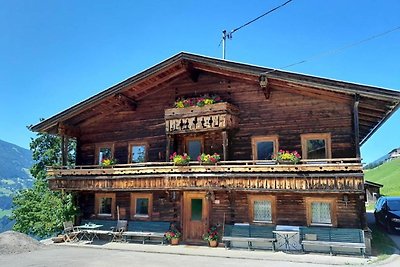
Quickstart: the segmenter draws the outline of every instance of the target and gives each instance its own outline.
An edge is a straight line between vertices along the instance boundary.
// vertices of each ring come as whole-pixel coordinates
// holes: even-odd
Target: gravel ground
[[[38,250],[44,247],[44,245],[38,241],[24,234],[18,232],[12,231],[7,231],[0,234],[0,255],[16,254]]]

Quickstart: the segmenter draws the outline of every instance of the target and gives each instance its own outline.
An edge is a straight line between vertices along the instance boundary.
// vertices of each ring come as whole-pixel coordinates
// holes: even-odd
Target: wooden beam
[[[354,136],[354,140],[356,151],[356,157],[359,158],[360,158],[360,140],[359,121],[359,115],[358,111],[359,101],[359,96],[360,95],[356,94],[354,99],[353,110],[353,124]]]
[[[279,80],[273,79],[269,79],[269,84],[272,88],[282,90],[316,98],[325,100],[334,101],[340,103],[352,104],[352,97],[349,95],[332,92],[327,90],[323,90],[323,88],[315,88],[291,82],[290,83]]]
[[[217,66],[213,66],[202,64],[197,62],[193,62],[193,67],[199,70],[210,73],[217,74],[222,76],[231,78],[233,80],[243,80],[253,82],[258,84],[259,82],[259,74],[250,74],[241,72],[233,71],[235,70],[222,69]]]
[[[182,60],[181,64],[186,70],[188,74],[188,77],[195,83],[197,82],[200,74],[200,70],[198,70],[194,68],[192,63],[186,60]]]
[[[173,150],[174,144],[174,135],[167,135],[167,139],[166,152],[166,161],[167,163],[170,159],[169,158],[171,154],[171,150]]]
[[[129,97],[121,93],[119,93],[115,95],[116,99],[117,99],[123,103],[124,104],[128,104],[131,108],[132,106],[132,110],[136,110],[138,104],[136,100],[135,102],[135,99]]]
[[[229,160],[228,157],[228,144],[229,146],[228,140],[228,136],[227,131],[222,131],[223,149],[223,160],[225,161]]]

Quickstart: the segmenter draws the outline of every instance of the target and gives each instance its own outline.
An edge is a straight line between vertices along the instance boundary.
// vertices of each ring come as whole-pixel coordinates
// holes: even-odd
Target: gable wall
[[[239,128],[230,134],[230,159],[251,159],[251,136],[260,135],[279,135],[279,145],[281,149],[297,150],[301,151],[300,133],[332,133],[332,157],[355,157],[354,146],[352,142],[352,106],[302,95],[283,90],[272,88],[270,97],[267,101],[262,91],[257,83],[248,83],[240,81],[230,81],[225,78],[201,74],[197,83],[192,82],[189,78],[182,78],[167,87],[160,89],[154,93],[138,101],[137,111],[124,111],[109,115],[105,118],[86,126],[81,126],[81,134],[78,151],[81,155],[79,164],[93,164],[95,156],[95,143],[108,142],[115,142],[115,156],[119,163],[127,163],[128,142],[135,141],[147,141],[149,145],[149,161],[165,161],[166,141],[165,129],[164,110],[173,106],[175,99],[180,96],[197,96],[209,92],[218,94],[223,99],[237,106],[240,111],[240,119]],[[219,138],[212,134],[205,140],[206,146]],[[209,152],[222,152],[222,146],[215,146],[214,150]]]

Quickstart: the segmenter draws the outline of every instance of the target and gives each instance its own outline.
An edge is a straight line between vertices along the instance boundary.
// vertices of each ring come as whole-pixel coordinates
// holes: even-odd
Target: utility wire
[[[397,26],[397,27],[372,36],[366,38],[346,45],[341,47],[324,52],[315,55],[308,58],[288,65],[278,68],[272,70],[265,73],[266,74],[271,73],[278,70],[279,69],[286,69],[291,67],[297,65],[301,64],[324,57],[342,52],[342,51],[361,44],[381,37],[385,35],[389,34],[395,31],[400,30],[400,26]]]
[[[271,13],[284,6],[293,1],[294,0],[289,0],[284,3],[268,11],[252,20],[246,23],[241,26],[230,31],[228,34],[226,30],[225,30],[221,33],[223,33],[222,38],[219,44],[220,47],[222,43],[222,58],[225,59],[226,55],[226,40],[228,39],[232,39],[232,34],[237,31],[245,27],[263,17]]]
[[[237,31],[250,24],[267,15],[280,8],[293,1],[294,0],[289,0],[284,3],[268,11],[254,19],[248,22],[237,28],[236,28],[230,32],[229,33],[229,38],[232,38],[232,34]]]

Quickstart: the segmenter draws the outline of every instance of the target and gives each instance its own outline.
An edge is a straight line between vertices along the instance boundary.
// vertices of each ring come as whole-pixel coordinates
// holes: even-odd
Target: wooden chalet
[[[60,135],[65,145],[72,137],[77,140],[76,165],[48,168],[50,189],[75,193],[82,219],[116,219],[118,206],[118,217],[131,220],[176,222],[182,228],[184,241],[198,241],[210,225],[239,223],[306,226],[314,225],[344,228],[365,228],[364,181],[359,147],[399,108],[400,92],[374,87],[287,72],[186,53],[180,53],[32,127],[33,131]],[[222,99],[220,103],[198,107],[174,108],[176,99],[198,97],[206,95],[217,95]],[[302,158],[298,164],[279,163],[272,158],[281,150],[299,151]],[[200,153],[221,154],[221,161],[213,165],[200,164],[195,160]],[[192,161],[186,166],[173,165],[169,158],[173,152],[192,155]],[[108,157],[116,159],[117,164],[105,167],[100,162]]]

